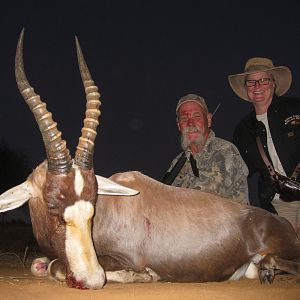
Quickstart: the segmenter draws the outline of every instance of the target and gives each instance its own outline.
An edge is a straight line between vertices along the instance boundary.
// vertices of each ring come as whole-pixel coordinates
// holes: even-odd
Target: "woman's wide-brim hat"
[[[248,74],[260,72],[266,72],[271,73],[275,82],[276,89],[275,90],[275,95],[280,96],[287,92],[291,85],[292,79],[292,75],[290,70],[288,67],[282,66],[275,67],[271,59],[255,57],[248,60],[246,63],[243,73],[233,75],[229,75],[228,78],[230,85],[234,92],[241,98],[245,100],[250,101],[247,95],[247,92],[245,86],[245,80]]]

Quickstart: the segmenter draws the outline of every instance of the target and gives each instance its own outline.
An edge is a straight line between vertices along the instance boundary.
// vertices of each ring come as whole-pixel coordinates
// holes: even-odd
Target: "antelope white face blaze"
[[[74,278],[79,282],[83,282],[86,288],[95,289],[102,288],[105,282],[105,275],[104,271],[98,262],[91,236],[91,222],[94,212],[94,206],[89,202],[81,200],[66,208],[63,216],[66,223],[66,235],[65,246],[66,254],[70,268],[73,273]]]
[[[75,178],[74,183],[75,191],[78,197],[79,196],[80,196],[83,190],[84,184],[84,180],[82,176],[79,168],[77,168],[79,167],[75,165],[73,166],[75,170]]]

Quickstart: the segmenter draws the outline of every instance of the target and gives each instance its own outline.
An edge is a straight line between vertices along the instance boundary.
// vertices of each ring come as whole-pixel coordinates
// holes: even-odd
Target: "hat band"
[[[256,71],[265,70],[267,69],[274,68],[273,66],[257,65],[252,65],[254,66],[249,66],[247,69],[246,68],[244,72],[249,72]]]

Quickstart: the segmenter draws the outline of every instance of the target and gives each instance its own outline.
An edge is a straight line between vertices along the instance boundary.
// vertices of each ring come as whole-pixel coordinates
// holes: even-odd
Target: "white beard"
[[[181,135],[181,146],[184,151],[188,150],[189,149],[191,145],[198,145],[202,147],[204,146],[206,140],[203,133],[198,126],[190,126],[190,127],[186,127],[183,131]],[[191,142],[188,137],[188,133],[190,133],[191,132],[198,132],[199,134],[199,136],[195,141]]]

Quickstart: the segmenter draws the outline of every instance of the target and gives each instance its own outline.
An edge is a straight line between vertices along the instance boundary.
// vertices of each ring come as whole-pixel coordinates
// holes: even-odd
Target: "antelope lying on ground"
[[[55,268],[62,265],[65,274],[61,274],[70,287],[96,289],[103,287],[106,281],[125,282],[149,282],[157,280],[176,282],[190,282],[223,281],[229,279],[238,279],[245,275],[252,277],[246,271],[250,265],[255,265],[261,282],[272,282],[277,269],[296,275],[300,275],[300,243],[295,232],[288,221],[259,208],[239,204],[215,195],[196,190],[167,186],[138,172],[128,172],[115,174],[109,180],[95,175],[93,169],[93,152],[100,106],[99,95],[84,60],[77,39],[76,44],[80,70],[87,96],[86,118],[73,162],[56,125],[44,104],[30,86],[24,73],[22,53],[23,32],[19,40],[16,56],[16,79],[21,93],[35,116],[44,140],[48,160],[37,167],[23,184],[13,188],[0,196],[0,211],[14,209],[29,200],[31,218],[34,234],[41,249],[50,259],[55,259],[50,272],[56,272]]]

